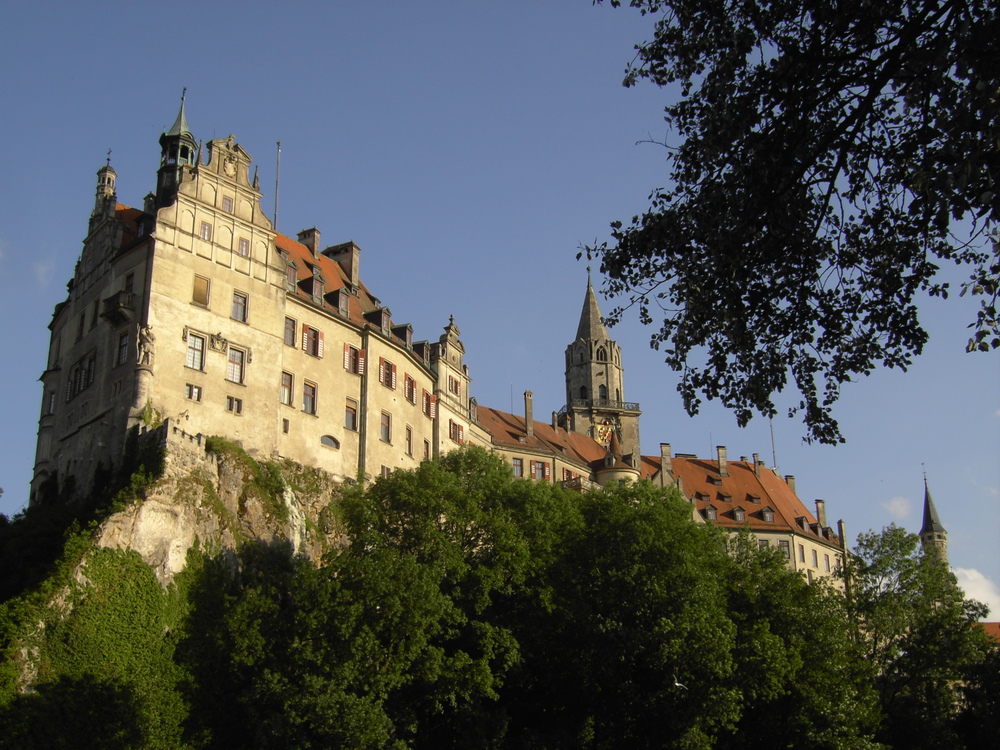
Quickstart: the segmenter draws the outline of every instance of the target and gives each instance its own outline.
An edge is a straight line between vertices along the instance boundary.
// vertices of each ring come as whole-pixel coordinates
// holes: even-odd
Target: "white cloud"
[[[40,261],[33,264],[33,270],[39,286],[47,286],[51,280],[55,269],[55,262],[52,258],[46,261]]]
[[[967,598],[983,602],[989,606],[990,612],[985,619],[991,621],[1000,620],[1000,587],[976,569],[954,568],[952,570]]]
[[[900,496],[896,496],[881,505],[895,520],[902,520],[909,516],[911,508],[911,502],[907,498]]]

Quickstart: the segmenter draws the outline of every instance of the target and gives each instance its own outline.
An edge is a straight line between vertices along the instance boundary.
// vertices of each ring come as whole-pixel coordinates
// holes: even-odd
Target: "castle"
[[[711,460],[674,454],[665,442],[658,456],[640,455],[639,404],[625,401],[621,348],[610,339],[589,280],[576,336],[566,349],[566,403],[549,421],[535,421],[531,391],[524,393],[524,413],[514,414],[478,404],[469,392],[470,378],[460,331],[452,317],[436,341],[414,340],[412,325],[400,323],[359,278],[361,251],[353,240],[325,247],[315,227],[292,238],[279,233],[261,208],[262,194],[250,155],[230,136],[200,144],[189,129],[183,98],[175,123],[159,140],[161,158],[154,189],[137,209],[118,203],[111,160],[98,171],[95,204],[67,297],[53,312],[30,502],[44,502],[59,485],[89,486],[101,461],[121,455],[128,430],[168,419],[189,434],[217,435],[240,442],[253,455],[286,457],[350,481],[410,468],[464,444],[480,445],[501,455],[517,478],[559,483],[580,491],[617,481],[644,478],[663,486],[676,486],[691,503],[694,518],[732,529],[750,527],[761,545],[780,547],[792,567],[812,577],[830,574],[844,553],[842,525],[836,534],[828,524],[823,500],[811,514],[795,494],[793,478],[782,478],[756,457],[730,461],[723,446]]]

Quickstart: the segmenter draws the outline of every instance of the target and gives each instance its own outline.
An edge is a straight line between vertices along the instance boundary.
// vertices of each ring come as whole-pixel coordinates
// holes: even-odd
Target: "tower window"
[[[242,257],[248,257],[250,253],[250,243],[248,239],[244,238],[240,238],[238,242],[238,254]]]
[[[606,402],[608,394],[608,388],[603,384],[599,386],[599,399]]]
[[[200,234],[201,239],[208,241],[211,241],[212,237],[212,225],[209,223],[204,221],[201,223]]]
[[[606,351],[603,346],[597,349],[596,357],[597,361],[603,362],[607,361],[607,356]]]
[[[579,392],[579,396],[581,400],[586,400],[588,396],[588,391],[586,386],[581,386]]]
[[[222,199],[222,210],[228,213],[232,213],[234,205],[232,197],[228,196],[224,196]]]

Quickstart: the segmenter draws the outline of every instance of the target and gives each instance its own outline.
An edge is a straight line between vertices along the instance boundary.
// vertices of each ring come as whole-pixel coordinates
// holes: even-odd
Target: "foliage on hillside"
[[[692,522],[689,506],[672,493],[642,482],[580,497],[544,483],[513,479],[505,463],[481,450],[465,450],[337,495],[334,511],[350,542],[315,566],[282,541],[246,542],[236,551],[191,550],[186,570],[164,589],[135,553],[107,550],[75,549],[39,587],[8,600],[0,611],[6,654],[0,681],[0,748],[619,748],[748,748],[772,744],[802,748],[874,748],[893,741],[896,702],[884,700],[885,675],[902,674],[894,662],[869,659],[871,611],[859,594],[850,610],[837,590],[805,583],[773,550],[761,549],[749,534],[730,541],[716,529]],[[890,604],[913,622],[929,621],[960,653],[924,648],[921,668],[950,683],[968,677],[961,710],[944,718],[956,748],[981,737],[982,722],[995,718],[996,704],[987,699],[995,653],[969,634],[969,606],[930,615],[918,596]],[[275,464],[250,480],[274,493],[310,477]],[[886,567],[903,570],[922,557],[903,544]],[[878,596],[861,565],[854,571],[856,590]],[[955,596],[953,583],[941,577],[939,593]],[[30,691],[16,689],[29,666]],[[907,644],[907,659],[924,646],[916,640]]]

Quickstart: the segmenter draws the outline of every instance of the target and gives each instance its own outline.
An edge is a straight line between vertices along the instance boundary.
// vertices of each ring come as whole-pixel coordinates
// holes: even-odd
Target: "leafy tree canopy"
[[[637,307],[642,323],[659,325],[650,342],[665,351],[667,364],[682,375],[678,388],[690,413],[697,413],[702,397],[721,400],[744,426],[754,414],[775,415],[774,396],[792,382],[802,396],[791,412],[801,412],[809,440],[831,443],[844,441],[831,409],[843,383],[881,366],[905,369],[928,340],[917,314],[916,300],[923,295],[946,297],[950,289],[936,276],[941,262],[955,262],[970,270],[969,288],[984,299],[969,350],[1000,347],[996,308],[1000,259],[988,232],[1000,216],[1000,67],[1000,13],[990,0],[903,0],[887,3],[858,0],[629,0],[629,5],[657,18],[652,39],[640,46],[624,80],[627,87],[644,79],[678,94],[667,108],[669,187],[653,190],[646,213],[612,225],[614,242],[587,250],[600,259],[608,295],[622,301],[609,317],[615,323],[629,307]]]

